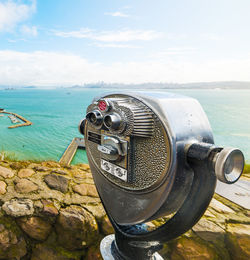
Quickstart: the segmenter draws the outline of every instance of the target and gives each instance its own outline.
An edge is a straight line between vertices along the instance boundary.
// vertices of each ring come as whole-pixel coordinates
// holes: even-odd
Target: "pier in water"
[[[75,137],[71,142],[64,152],[62,156],[59,161],[62,164],[66,165],[70,165],[70,164],[73,159],[78,148],[84,149],[85,147],[85,142],[83,138],[81,138]]]
[[[8,128],[12,129],[13,128],[17,128],[19,127],[32,125],[32,122],[31,122],[23,117],[15,113],[5,111],[1,110],[0,113],[7,114],[9,114],[9,117],[12,122],[12,123],[16,123],[21,122],[17,120],[17,118],[21,120],[22,123],[13,125],[8,127]]]

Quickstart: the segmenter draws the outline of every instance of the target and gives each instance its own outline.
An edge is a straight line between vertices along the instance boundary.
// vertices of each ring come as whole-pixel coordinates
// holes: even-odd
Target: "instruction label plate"
[[[127,182],[127,170],[123,168],[109,162],[103,159],[101,159],[101,169],[102,169],[107,172],[126,182]]]

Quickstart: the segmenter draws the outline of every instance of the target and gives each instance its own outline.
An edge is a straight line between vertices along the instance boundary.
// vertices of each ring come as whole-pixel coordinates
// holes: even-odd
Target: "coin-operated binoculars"
[[[245,158],[240,150],[232,148],[224,148],[215,146],[212,132],[206,115],[197,100],[188,97],[167,93],[130,94],[111,93],[94,99],[87,109],[86,119],[80,122],[79,129],[85,137],[86,150],[90,166],[97,189],[104,207],[115,230],[115,235],[105,237],[101,244],[101,252],[104,259],[163,259],[157,252],[161,248],[161,244],[177,237],[191,228],[202,216],[209,204],[214,193],[217,178],[221,181],[229,184],[237,181],[242,173]],[[154,230],[149,231],[145,223],[163,216],[169,216],[169,221]]]

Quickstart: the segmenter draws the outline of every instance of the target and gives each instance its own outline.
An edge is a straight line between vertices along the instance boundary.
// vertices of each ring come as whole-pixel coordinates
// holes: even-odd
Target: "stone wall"
[[[64,260],[75,259],[89,259],[94,260],[102,259],[99,252],[99,243],[104,236],[113,232],[112,228],[109,222],[96,191],[88,165],[84,164],[66,167],[54,162],[33,163],[29,162],[16,162],[0,161],[0,259]],[[203,217],[193,229],[181,237],[165,245],[161,252],[165,259],[250,259],[250,212],[216,195]],[[151,228],[165,220],[160,219],[151,223]]]

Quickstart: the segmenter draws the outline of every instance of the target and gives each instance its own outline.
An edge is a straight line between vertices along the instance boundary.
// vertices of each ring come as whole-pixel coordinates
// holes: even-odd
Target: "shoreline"
[[[45,158],[41,158],[34,156],[28,157],[30,156],[25,156],[25,158],[20,158],[17,153],[12,151],[0,150],[0,161],[7,160],[5,161],[14,162],[29,162],[40,163],[49,161],[58,162],[61,157],[63,153],[58,155],[58,158],[49,157]],[[86,153],[84,150],[80,149],[78,149],[71,163],[71,165],[84,164],[88,164],[88,162],[86,159]]]

